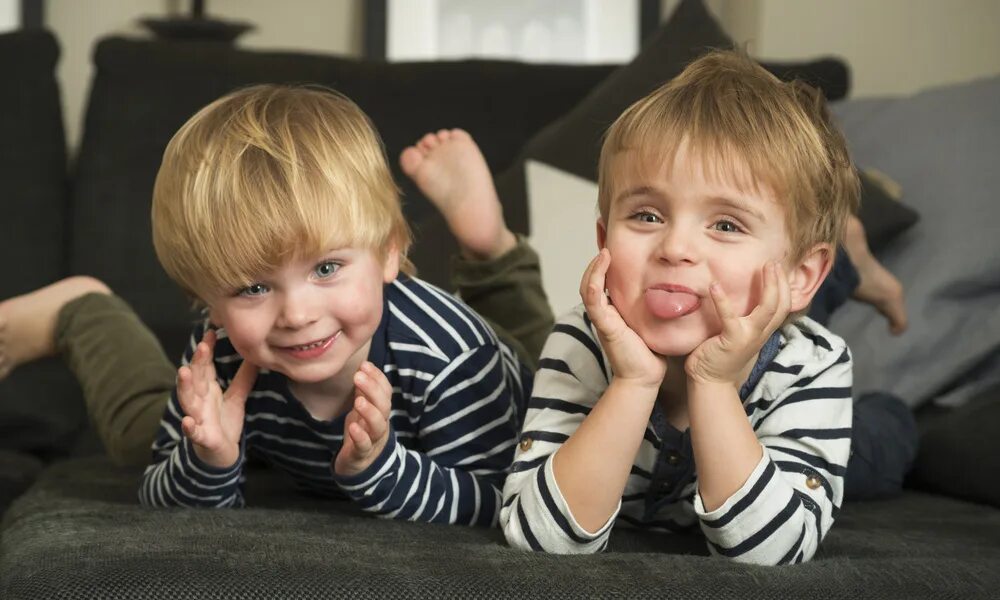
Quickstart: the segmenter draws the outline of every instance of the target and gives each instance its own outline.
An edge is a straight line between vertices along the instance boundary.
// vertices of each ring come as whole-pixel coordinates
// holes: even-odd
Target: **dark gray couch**
[[[78,388],[56,359],[19,370],[0,389],[0,598],[191,597],[231,598],[398,597],[638,596],[757,597],[990,597],[1000,589],[1000,509],[910,489],[898,500],[846,505],[813,562],[783,569],[747,566],[707,557],[700,536],[664,536],[615,531],[609,553],[583,557],[537,556],[507,548],[499,531],[383,521],[361,515],[349,504],[295,495],[280,474],[258,466],[248,475],[247,510],[146,510],[135,501],[139,470],[113,467],[88,429]],[[109,39],[99,44],[82,145],[69,174],[53,71],[59,50],[48,33],[0,35],[0,66],[11,84],[0,93],[1,177],[8,192],[0,200],[0,298],[23,292],[75,272],[100,276],[133,305],[173,355],[179,351],[191,318],[185,300],[157,266],[150,242],[147,205],[160,154],[173,131],[200,106],[236,86],[262,81],[316,81],[342,89],[369,113],[384,136],[390,157],[427,130],[458,125],[471,130],[497,173],[516,163],[520,147],[546,124],[568,111],[613,70],[609,67],[557,67],[485,62],[444,65],[382,65],[328,57],[241,52],[224,47]],[[426,279],[445,284],[444,259],[452,249],[436,237],[441,225],[428,205],[407,187],[407,212],[417,231],[416,263]],[[504,207],[514,228],[526,231],[526,207],[519,202]],[[826,70],[825,84],[847,88]]]

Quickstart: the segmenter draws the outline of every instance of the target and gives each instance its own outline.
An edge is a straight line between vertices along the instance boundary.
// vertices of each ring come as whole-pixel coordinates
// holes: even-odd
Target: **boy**
[[[843,498],[843,477],[851,446],[851,358],[845,342],[802,314],[829,271],[847,219],[858,203],[858,182],[842,138],[829,121],[821,99],[805,87],[780,82],[747,58],[731,52],[714,52],[691,63],[680,76],[627,109],[610,128],[601,152],[597,233],[599,251],[580,283],[584,305],[559,320],[545,345],[515,460],[505,486],[501,523],[509,542],[518,547],[562,553],[596,552],[604,548],[615,522],[671,532],[700,524],[711,553],[746,562],[780,564],[809,560],[830,526]]]
[[[139,494],[142,503],[157,506],[242,506],[242,467],[249,451],[291,474],[297,485],[322,494],[347,495],[369,512],[392,518],[483,525],[495,524],[499,509],[499,493],[517,432],[518,410],[531,377],[513,353],[474,312],[443,292],[406,275],[410,237],[377,134],[359,108],[338,93],[315,89],[260,86],[232,93],[202,109],[179,130],[166,149],[154,191],[152,217],[155,251],[168,274],[208,309],[208,319],[196,327],[153,446],[153,463],[145,470]]]

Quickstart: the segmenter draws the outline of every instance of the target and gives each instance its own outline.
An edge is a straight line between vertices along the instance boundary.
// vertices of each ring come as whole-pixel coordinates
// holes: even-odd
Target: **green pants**
[[[80,384],[91,420],[111,459],[121,465],[147,465],[151,457],[150,449],[175,383],[176,367],[167,357],[154,334],[145,326],[128,304],[118,297],[95,293],[86,295],[67,303],[60,312],[55,331],[56,347]],[[542,287],[538,255],[520,238],[517,247],[494,261],[478,262],[454,258],[452,264],[452,282],[465,302],[488,321],[501,339],[515,350],[523,362],[534,371],[544,342],[553,324],[553,316]]]

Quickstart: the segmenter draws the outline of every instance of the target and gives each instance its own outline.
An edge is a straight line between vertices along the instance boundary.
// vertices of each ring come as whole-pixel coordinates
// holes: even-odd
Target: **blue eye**
[[[326,261],[317,265],[313,271],[321,278],[326,278],[331,276],[339,270],[341,266],[339,263],[332,261]]]
[[[727,220],[721,220],[716,222],[713,226],[715,230],[726,233],[739,233],[741,230],[736,224],[731,221]]]
[[[654,224],[664,222],[658,216],[650,212],[646,211],[641,211],[633,214],[631,218],[644,223],[649,223]]]
[[[269,289],[265,284],[255,283],[248,286],[239,291],[238,295],[247,297],[258,296],[268,293]]]

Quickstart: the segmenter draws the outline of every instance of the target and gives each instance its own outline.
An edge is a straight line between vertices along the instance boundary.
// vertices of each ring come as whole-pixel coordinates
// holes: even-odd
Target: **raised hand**
[[[205,333],[188,365],[179,368],[177,389],[179,402],[185,415],[181,422],[183,432],[192,442],[195,453],[203,462],[218,468],[228,468],[238,461],[240,439],[244,423],[246,397],[252,389],[257,376],[257,367],[244,360],[227,390],[223,392],[216,379],[213,357],[216,335],[214,331],[210,330]]]
[[[595,326],[602,346],[609,358],[615,378],[631,380],[644,386],[658,388],[666,373],[666,360],[650,350],[640,336],[626,324],[618,311],[613,305],[605,292],[606,275],[610,264],[610,253],[605,247],[588,265],[581,282],[580,293],[589,317]]]
[[[691,353],[685,363],[685,369],[690,379],[700,383],[725,383],[738,385],[748,366],[773,332],[780,327],[790,312],[791,292],[785,271],[776,262],[766,264],[763,270],[763,292],[760,304],[748,315],[744,317],[735,312],[720,285],[716,282],[710,286],[710,292],[722,325],[721,333],[706,340]]]
[[[392,387],[382,371],[366,360],[354,376],[354,382],[357,393],[353,408],[345,418],[343,446],[335,458],[334,467],[336,474],[343,476],[354,476],[363,471],[373,463],[385,447],[389,434],[389,421],[391,406]]]

